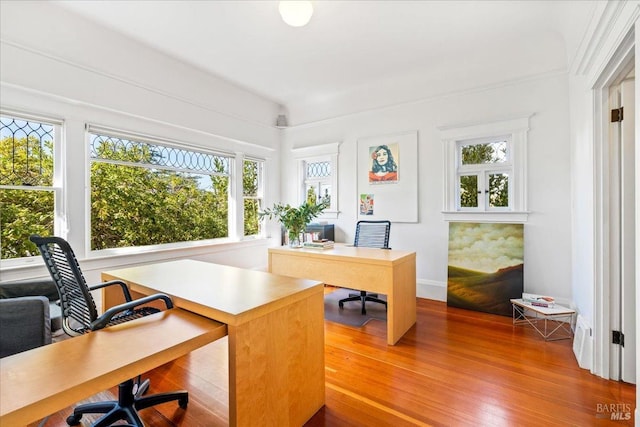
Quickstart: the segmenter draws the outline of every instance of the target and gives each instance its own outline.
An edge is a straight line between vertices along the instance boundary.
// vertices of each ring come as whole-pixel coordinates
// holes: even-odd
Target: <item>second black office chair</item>
[[[391,222],[387,220],[376,221],[366,220],[362,220],[357,222],[354,242],[354,246],[359,247],[368,247],[385,249],[389,249],[389,239]],[[368,301],[384,304],[386,310],[387,302],[378,298],[378,294],[361,291],[358,294],[352,293],[346,298],[339,301],[339,308],[343,310],[345,302],[361,300],[362,304],[361,311],[362,315],[366,315],[366,310],[365,303]]]
[[[67,241],[57,237],[42,237],[34,235],[29,238],[38,247],[47,268],[59,292],[63,319],[62,324],[64,332],[72,337],[159,312],[157,308],[140,306],[156,300],[163,300],[168,310],[173,307],[172,301],[167,295],[157,294],[133,300],[126,284],[120,281],[110,281],[89,287],[86,282],[74,253]],[[141,383],[138,378],[137,383],[132,379],[119,384],[118,401],[90,403],[79,405],[67,419],[68,425],[77,425],[84,414],[91,413],[106,414],[94,423],[92,427],[107,427],[120,420],[125,420],[132,426],[143,427],[144,425],[137,411],[166,402],[177,401],[181,408],[186,408],[188,403],[188,392],[183,390],[146,396],[142,396],[149,386],[148,380]],[[90,291],[116,285],[121,287],[126,302],[106,310],[102,315],[98,316],[96,306]]]

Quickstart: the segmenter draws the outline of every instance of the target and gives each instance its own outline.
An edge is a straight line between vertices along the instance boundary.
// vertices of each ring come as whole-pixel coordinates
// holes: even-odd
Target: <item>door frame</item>
[[[594,237],[594,321],[593,360],[591,372],[604,378],[610,379],[613,373],[611,369],[612,349],[611,339],[612,321],[612,287],[610,281],[612,263],[620,261],[611,250],[610,218],[611,206],[608,192],[611,187],[610,172],[611,159],[609,145],[611,141],[610,128],[610,110],[615,107],[610,103],[609,91],[611,87],[620,83],[635,66],[635,33],[631,30],[620,44],[618,49],[600,75],[593,87],[594,107],[594,146]]]
[[[609,231],[610,269],[610,315],[611,329],[623,332],[628,345],[615,345],[610,343],[610,379],[630,382],[635,384],[635,360],[628,357],[635,354],[635,321],[626,323],[635,313],[635,299],[625,298],[625,292],[629,291],[635,295],[635,248],[636,242],[635,225],[635,211],[634,207],[636,198],[634,187],[635,183],[635,142],[634,67],[621,81],[610,86],[609,102],[613,109],[624,107],[624,117],[623,121],[609,123],[610,184],[609,189],[610,215]],[[634,134],[629,136],[629,130]],[[633,361],[633,366],[628,365]]]

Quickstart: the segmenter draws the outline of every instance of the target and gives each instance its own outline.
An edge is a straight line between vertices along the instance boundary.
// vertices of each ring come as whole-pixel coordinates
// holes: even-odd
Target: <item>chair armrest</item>
[[[0,299],[0,357],[7,356],[51,343],[52,339],[51,335],[50,306],[50,302],[45,296],[29,296],[4,299]]]
[[[114,285],[120,285],[122,289],[125,299],[128,302],[132,301],[131,295],[127,285],[123,281],[117,280],[113,280],[90,286],[89,285],[89,290],[91,291]]]
[[[106,311],[99,317],[91,323],[91,330],[98,330],[104,328],[112,319],[116,315],[122,312],[124,312],[156,300],[163,300],[168,310],[174,307],[172,301],[168,295],[159,293],[131,301],[112,307]]]

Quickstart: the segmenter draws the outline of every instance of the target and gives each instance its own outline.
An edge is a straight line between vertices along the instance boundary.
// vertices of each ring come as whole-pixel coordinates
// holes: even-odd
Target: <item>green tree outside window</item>
[[[16,120],[2,117],[2,137],[0,141],[0,186],[4,186],[0,191],[0,258],[7,259],[39,255],[36,246],[27,239],[32,234],[52,235],[54,231],[54,191],[45,187],[52,187],[53,179],[53,127],[48,125]],[[15,136],[21,134],[29,134],[23,137]]]
[[[507,156],[507,145],[505,141],[498,141],[498,142],[464,145],[461,150],[461,165],[480,165],[500,163],[504,162]],[[488,173],[488,187],[486,190],[488,197],[488,206],[492,208],[509,206],[509,175],[506,173]],[[471,175],[461,175],[459,178],[459,186],[460,207],[465,208],[475,208],[479,206],[479,182],[478,184],[479,175],[475,174]]]
[[[182,172],[146,166],[160,163],[158,149],[145,144],[123,143],[121,139],[109,144],[106,138],[98,146],[96,156],[102,159],[116,160],[128,163],[121,164],[93,160],[91,166],[91,250],[130,247],[212,239],[228,236],[228,214],[229,176]],[[213,170],[222,175],[226,167],[220,159],[214,158]]]

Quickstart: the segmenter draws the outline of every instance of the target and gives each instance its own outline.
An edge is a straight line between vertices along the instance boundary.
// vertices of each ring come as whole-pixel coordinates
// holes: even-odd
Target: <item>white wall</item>
[[[84,129],[85,123],[92,123],[180,141],[194,145],[250,155],[266,159],[268,170],[277,171],[279,167],[279,144],[281,131],[273,126],[280,106],[107,30],[78,19],[72,14],[48,2],[2,2],[0,17],[0,104],[2,108],[40,114],[64,120],[65,140],[64,162],[65,166],[68,238],[81,262],[90,281],[98,280],[98,271],[137,263],[188,257],[207,260],[249,268],[263,268],[266,264],[267,240],[244,242],[233,241],[218,245],[158,251],[152,253],[105,258],[97,258],[88,253],[88,152]],[[47,275],[45,269],[37,266],[0,270],[0,281]],[[279,175],[273,172],[265,177],[274,197],[278,197]]]
[[[594,246],[593,224],[594,220],[594,182],[593,167],[594,163],[593,140],[593,121],[591,117],[592,94],[589,90],[585,90],[584,78],[572,78],[571,83],[571,146],[571,166],[573,173],[571,193],[572,207],[572,233],[573,237],[572,268],[573,273],[572,284],[572,293],[574,301],[580,312],[589,325],[593,324],[594,271],[593,272]]]
[[[443,146],[437,127],[494,121],[521,115],[534,114],[530,123],[528,154],[529,209],[531,213],[525,227],[525,291],[550,294],[567,303],[571,302],[571,192],[568,94],[568,82],[566,74],[553,74],[534,79],[457,93],[413,103],[290,128],[285,133],[282,162],[284,179],[282,191],[289,202],[296,202],[295,163],[288,153],[288,149],[341,141],[339,159],[339,217],[336,222],[336,240],[351,241],[357,216],[356,149],[358,138],[397,133],[409,130],[418,130],[419,198],[419,223],[393,223],[390,246],[398,249],[415,250],[417,254],[418,295],[444,300],[446,296],[448,239],[448,223],[443,220]]]

